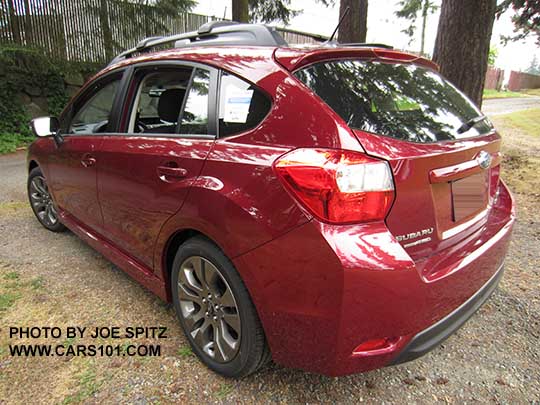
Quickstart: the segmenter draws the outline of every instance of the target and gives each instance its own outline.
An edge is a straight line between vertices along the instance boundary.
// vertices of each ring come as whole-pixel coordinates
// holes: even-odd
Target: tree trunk
[[[344,15],[345,10],[350,7],[349,13],[344,19],[339,29],[339,42],[344,43],[361,43],[366,42],[367,28],[368,0],[340,0],[340,17]]]
[[[449,0],[443,0],[442,4],[437,36],[434,51],[434,61],[439,64],[441,73],[460,89],[480,107],[482,103],[482,95],[487,68],[490,42],[495,15],[496,5],[496,0],[479,0],[475,1]]]
[[[425,36],[427,20],[429,5],[430,7],[430,0],[424,0],[423,4],[422,13],[422,22],[421,41],[421,45],[420,54],[423,56],[425,52]]]
[[[248,0],[232,0],[232,20],[237,22],[248,23],[249,21],[249,7]]]

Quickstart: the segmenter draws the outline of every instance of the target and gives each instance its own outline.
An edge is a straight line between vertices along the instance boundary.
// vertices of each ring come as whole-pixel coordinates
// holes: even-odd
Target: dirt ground
[[[224,379],[207,370],[191,353],[179,327],[172,309],[139,285],[71,233],[53,234],[42,228],[34,218],[24,196],[24,154],[0,157],[0,403],[133,403],[137,404],[178,402],[185,403],[309,403],[328,402],[351,403],[429,403],[434,402],[457,403],[475,402],[516,403],[540,403],[540,199],[540,135],[529,136],[506,126],[504,120],[494,120],[504,138],[505,163],[502,175],[514,192],[518,206],[518,217],[502,283],[492,297],[468,323],[440,347],[418,360],[399,366],[341,378],[331,378],[283,368],[273,365],[254,375],[239,381]],[[11,357],[8,350],[10,326],[167,326],[169,339],[120,339],[122,345],[147,342],[162,345],[162,355],[157,357]],[[57,343],[71,345],[93,342],[86,339],[63,339]],[[16,343],[51,343],[51,339],[21,339]],[[118,340],[102,339],[102,344],[118,344]]]

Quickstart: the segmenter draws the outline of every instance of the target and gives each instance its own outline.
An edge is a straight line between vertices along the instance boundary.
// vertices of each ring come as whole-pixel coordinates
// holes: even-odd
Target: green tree
[[[421,40],[420,53],[425,55],[425,38],[427,19],[428,15],[434,13],[439,7],[436,3],[436,1],[426,0],[400,0],[397,5],[399,6],[399,10],[395,12],[395,15],[400,18],[406,19],[410,21],[410,25],[406,29],[402,31],[411,38],[409,44],[411,43],[417,28],[417,20],[420,14],[422,20],[421,25]]]
[[[156,0],[152,1],[148,0],[134,0],[149,6],[153,5],[158,15],[163,16],[171,16],[176,17],[182,14],[190,11],[196,6],[197,2],[196,0]],[[123,0],[124,2],[127,0]]]
[[[267,23],[276,22],[280,22],[287,25],[291,21],[289,20],[299,14],[300,10],[294,10],[290,8],[290,0],[232,0],[232,16],[234,21],[243,22],[262,22]]]
[[[126,38],[131,38],[134,30],[139,33],[141,37],[145,37],[167,33],[170,29],[161,22],[164,16],[179,17],[182,13],[189,12],[196,4],[196,0],[99,0],[97,3],[92,0],[84,0],[85,10],[93,15],[99,22],[103,43],[103,47],[106,59],[109,60],[124,47],[114,41],[112,33],[112,21],[128,17],[129,23],[124,24],[120,27],[120,33]],[[120,12],[120,16],[114,14]]]
[[[497,58],[498,56],[498,49],[495,47],[491,47],[489,51],[488,58],[488,65],[490,66],[494,66]]]
[[[536,35],[536,43],[540,46],[540,0],[504,0],[497,6],[497,17],[501,17],[499,16],[511,7],[514,11],[514,14],[512,18],[515,28],[516,35],[512,36],[502,36],[501,39],[504,42],[521,40],[531,35]]]
[[[251,21],[259,21],[268,23],[273,22],[281,22],[286,25],[288,25],[291,19],[298,15],[301,11],[290,9],[290,0],[271,1],[265,0],[249,0],[249,15]]]
[[[537,57],[538,56],[534,55],[529,66],[525,71],[527,73],[531,74],[540,75],[540,62]]]

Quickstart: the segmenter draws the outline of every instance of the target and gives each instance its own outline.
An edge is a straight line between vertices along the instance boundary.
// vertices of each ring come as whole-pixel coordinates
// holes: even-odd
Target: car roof
[[[252,46],[230,46],[210,46],[175,48],[153,52],[146,52],[134,57],[123,59],[108,66],[100,75],[116,68],[142,63],[166,61],[185,61],[202,63],[227,70],[240,75],[253,82],[257,82],[280,67],[292,72],[313,63],[329,60],[358,58],[391,63],[410,63],[419,65],[438,71],[438,66],[431,60],[409,53],[377,46],[302,46],[290,47]]]
[[[114,69],[139,63],[157,62],[178,60],[202,63],[231,71],[255,83],[277,69],[285,69],[292,72],[310,64],[326,60],[360,58],[395,63],[415,63],[438,71],[438,66],[428,59],[408,53],[395,50],[390,46],[378,44],[339,44],[331,39],[319,44],[299,46],[290,46],[277,31],[276,28],[260,24],[241,24],[231,21],[212,21],[203,25],[196,31],[166,36],[150,37],[141,40],[134,48],[128,49],[117,55],[109,65],[98,76]],[[172,48],[155,52],[156,47],[161,48],[168,44],[173,44]]]

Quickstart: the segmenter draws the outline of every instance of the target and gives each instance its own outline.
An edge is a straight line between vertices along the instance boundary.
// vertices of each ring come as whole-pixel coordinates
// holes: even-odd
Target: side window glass
[[[111,115],[115,96],[119,88],[121,78],[118,77],[102,86],[99,86],[95,93],[75,111],[68,132],[75,134],[83,134],[104,133],[110,131],[109,122]]]
[[[267,96],[250,84],[234,76],[224,72],[221,79],[220,92],[219,115],[219,133],[221,137],[237,134],[254,128],[259,125],[268,113],[271,107],[271,103]]]
[[[157,72],[154,70],[150,72],[142,70],[137,73],[138,79],[138,86],[133,104],[128,131],[130,133],[143,133],[172,134],[176,132],[181,109],[183,104],[186,92],[186,88],[189,82],[192,72],[192,68],[177,68],[173,69],[164,69]]]
[[[179,130],[179,134],[208,134],[208,106],[210,75],[209,71],[202,69],[196,69],[186,102],[182,116],[181,124]]]

